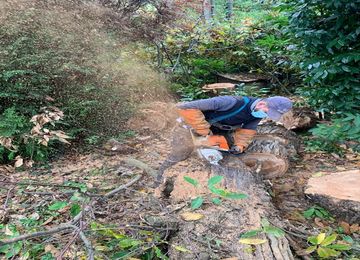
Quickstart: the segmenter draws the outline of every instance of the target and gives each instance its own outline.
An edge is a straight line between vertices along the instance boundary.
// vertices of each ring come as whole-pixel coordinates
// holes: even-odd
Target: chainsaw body
[[[218,162],[223,159],[223,157],[221,151],[223,151],[228,152],[230,149],[229,145],[225,137],[220,135],[216,135],[200,136],[194,133],[193,130],[190,130],[194,145],[200,157],[206,160],[210,163],[214,165],[218,165]]]

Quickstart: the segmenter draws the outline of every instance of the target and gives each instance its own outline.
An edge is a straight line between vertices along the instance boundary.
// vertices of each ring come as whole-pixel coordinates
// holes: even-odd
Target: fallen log
[[[352,170],[348,171],[329,173],[325,173],[319,177],[311,177],[308,181],[305,193],[311,201],[325,208],[335,216],[349,223],[358,223],[360,219],[360,170]]]
[[[246,194],[248,198],[240,200],[223,199],[222,204],[216,205],[208,202],[195,212],[202,214],[204,217],[195,221],[183,221],[180,216],[185,212],[190,212],[189,208],[179,211],[179,230],[170,240],[169,259],[222,259],[232,257],[232,259],[294,259],[288,242],[285,236],[277,237],[270,234],[263,233],[256,235],[262,243],[254,245],[239,242],[240,236],[248,231],[260,228],[262,219],[266,218],[275,226],[281,226],[278,216],[260,176],[253,172],[234,156],[227,156],[221,166],[211,166],[200,163],[198,159],[191,158],[165,171],[166,178],[173,181],[173,189],[170,193],[170,199],[172,204],[190,200],[200,195],[205,196],[213,196],[206,187],[207,180],[212,176],[219,175],[224,176],[224,182],[220,185],[226,189]],[[197,180],[199,184],[197,188],[184,181],[184,175]]]
[[[297,107],[295,108],[283,115],[280,121],[286,129],[290,129],[294,131],[303,131],[311,128],[315,126],[319,120],[319,117],[317,113],[313,109],[305,107]]]
[[[245,152],[240,158],[246,165],[252,168],[257,168],[260,164],[260,171],[264,176],[266,178],[275,178],[284,175],[287,171],[291,162],[296,158],[300,145],[300,140],[295,133],[273,123],[268,123],[263,125],[258,125],[256,136]]]

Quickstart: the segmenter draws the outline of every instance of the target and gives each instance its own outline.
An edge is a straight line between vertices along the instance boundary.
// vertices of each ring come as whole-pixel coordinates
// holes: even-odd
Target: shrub
[[[0,2],[0,21],[2,25],[0,29],[0,115],[8,109],[14,107],[17,115],[28,120],[37,113],[40,107],[49,105],[59,107],[65,114],[61,127],[73,135],[81,133],[88,135],[113,135],[124,129],[124,123],[139,103],[169,98],[166,88],[167,84],[163,77],[153,70],[136,56],[136,51],[129,46],[126,38],[121,38],[121,29],[117,34],[109,32],[103,23],[104,17],[111,10],[92,4],[82,4],[77,1],[64,1],[58,4],[35,1],[16,1]]]
[[[298,40],[302,58],[300,65],[304,75],[307,86],[299,91],[308,98],[310,104],[318,108],[327,111],[335,111],[341,113],[347,112],[358,113],[359,109],[360,91],[360,43],[359,39],[360,31],[360,20],[358,19],[360,14],[360,1],[336,0],[325,1],[317,0],[311,0],[295,1],[289,0],[289,4],[292,10],[289,28]]]

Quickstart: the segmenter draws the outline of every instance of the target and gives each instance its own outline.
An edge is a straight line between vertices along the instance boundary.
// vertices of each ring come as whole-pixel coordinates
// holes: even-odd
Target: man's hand
[[[235,84],[231,83],[215,83],[213,84],[208,84],[203,86],[202,89],[206,91],[213,91],[225,89],[231,90],[235,88]]]

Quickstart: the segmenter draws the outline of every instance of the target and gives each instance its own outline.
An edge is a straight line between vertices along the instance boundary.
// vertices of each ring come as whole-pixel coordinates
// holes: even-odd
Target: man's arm
[[[205,99],[183,103],[177,105],[179,114],[183,119],[187,125],[191,126],[197,134],[205,136],[210,133],[210,124],[206,120],[204,115],[201,111],[225,111],[229,109],[236,104],[236,98],[229,96],[220,96],[222,97],[217,97]]]

